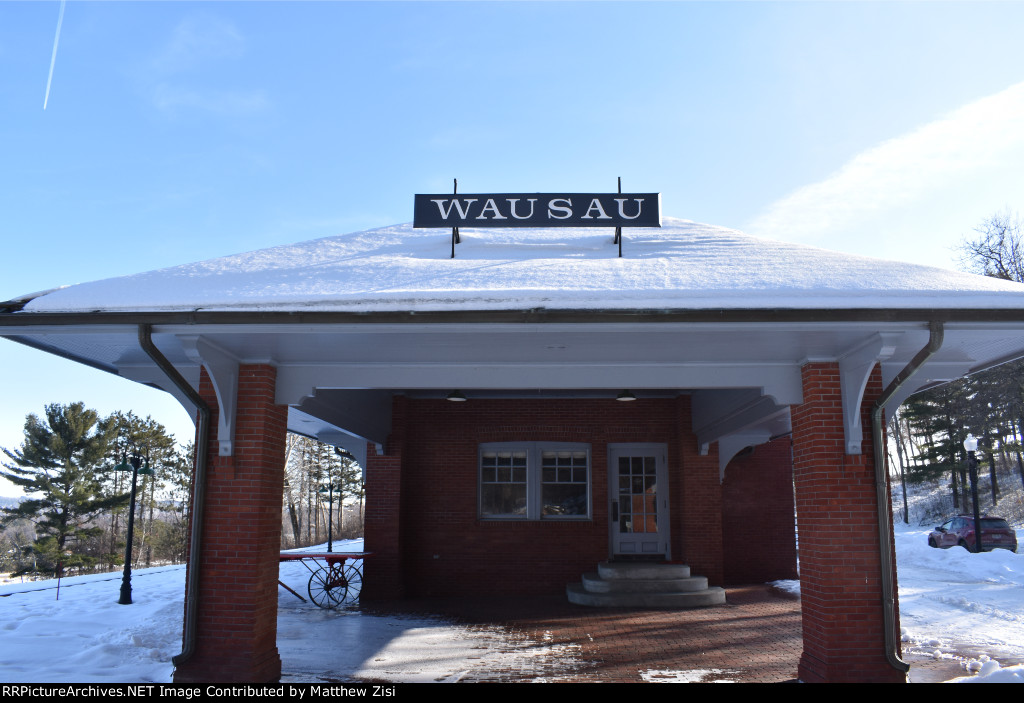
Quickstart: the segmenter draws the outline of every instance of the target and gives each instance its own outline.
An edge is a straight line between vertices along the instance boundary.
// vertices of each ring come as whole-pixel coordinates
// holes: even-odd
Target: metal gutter
[[[930,335],[928,342],[882,392],[871,411],[873,448],[880,550],[885,648],[886,659],[892,667],[904,673],[911,667],[901,659],[897,651],[895,591],[895,581],[893,577],[893,557],[889,493],[885,458],[883,413],[885,405],[942,346],[944,338],[944,322],[933,320],[929,322]]]
[[[196,460],[194,477],[190,532],[190,543],[187,572],[185,611],[182,652],[172,658],[173,665],[179,666],[188,660],[195,653],[198,594],[199,562],[207,464],[211,412],[209,406],[159,350],[152,341],[152,325],[141,323],[138,327],[138,337],[141,348],[175,385],[198,409]]]
[[[876,308],[824,309],[787,308],[739,309],[564,309],[411,311],[344,312],[338,311],[162,311],[109,312],[99,311],[71,312],[7,312],[0,302],[0,327],[123,325],[286,324],[407,323],[515,323],[716,322],[912,322],[919,323],[924,319],[946,322],[1024,322],[1024,308],[995,309],[991,308],[937,309],[905,308],[881,309]]]

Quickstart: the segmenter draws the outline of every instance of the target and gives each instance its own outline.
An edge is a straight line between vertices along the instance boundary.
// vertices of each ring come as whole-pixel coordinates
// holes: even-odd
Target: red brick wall
[[[735,456],[727,465],[723,485],[723,529],[725,582],[729,584],[765,583],[776,579],[798,579],[797,569],[791,437],[783,437]]]
[[[212,385],[203,371],[199,392],[213,410],[201,552],[198,599],[197,646],[193,657],[174,670],[175,682],[270,682],[279,679],[282,667],[276,646],[278,558],[281,534],[281,515],[287,407],[274,405],[276,369],[265,365],[242,366],[239,371],[238,408],[233,457],[219,457],[216,438],[217,404]]]
[[[707,529],[720,531],[720,491],[717,478],[717,457],[696,457],[696,444],[690,435],[689,398],[641,399],[627,404],[611,400],[473,400],[464,403],[396,398],[392,436],[385,457],[372,456],[368,461],[366,547],[378,555],[367,561],[364,591],[368,597],[505,594],[510,595],[557,594],[609,556],[607,445],[611,443],[661,443],[668,444],[674,559],[689,558],[711,578],[721,581],[720,538],[687,533]],[[484,442],[581,442],[591,444],[591,521],[478,520],[478,446]],[[681,477],[680,467],[685,464],[693,476]],[[679,441],[680,427],[685,428],[687,442]],[[400,464],[400,483],[395,479]]]
[[[838,363],[813,363],[803,367],[803,404],[792,407],[794,472],[798,518],[804,653],[798,671],[803,681],[856,681],[903,682],[906,677],[885,661],[880,558],[869,409],[881,391],[880,372],[876,369],[869,382],[862,408],[862,421],[865,432],[862,455],[851,456],[845,453]]]
[[[720,585],[724,582],[722,528],[722,494],[719,476],[717,443],[712,444],[705,455],[701,455],[696,436],[692,432],[692,417],[688,395],[679,398],[676,431],[679,441],[674,453],[677,458],[676,465],[685,467],[682,476],[673,475],[670,485],[672,490],[673,558],[689,565],[693,574],[707,576],[710,585]]]

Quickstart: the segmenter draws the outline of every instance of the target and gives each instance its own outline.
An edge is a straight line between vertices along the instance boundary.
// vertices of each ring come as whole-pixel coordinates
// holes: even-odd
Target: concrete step
[[[581,605],[603,607],[641,607],[664,608],[695,608],[725,604],[725,591],[718,587],[712,587],[701,591],[660,593],[596,593],[585,590],[582,584],[571,584],[566,587],[569,602]]]
[[[708,582],[706,577],[700,576],[672,578],[638,579],[640,578],[614,579],[603,578],[598,572],[583,574],[582,583],[585,590],[594,593],[623,593],[628,592],[641,593],[690,592],[708,589]]]
[[[604,607],[644,607],[685,609],[725,604],[725,591],[717,587],[708,588],[707,577],[691,575],[687,565],[649,562],[601,562],[597,572],[584,574],[580,583],[567,585],[567,595],[570,602],[581,605]]]
[[[674,564],[647,562],[606,562],[598,563],[598,573],[602,579],[609,580],[671,580],[686,579],[691,576],[689,566],[682,564]]]

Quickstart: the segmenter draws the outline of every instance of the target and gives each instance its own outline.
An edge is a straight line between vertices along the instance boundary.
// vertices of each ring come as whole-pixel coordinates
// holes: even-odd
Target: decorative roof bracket
[[[724,481],[725,470],[729,462],[744,449],[766,443],[771,440],[771,434],[766,430],[756,430],[728,435],[719,439],[719,477],[720,483]]]
[[[876,364],[889,358],[894,354],[897,342],[902,333],[875,333],[865,341],[844,354],[839,360],[845,442],[845,452],[850,455],[858,455],[862,453],[863,429],[861,414],[861,406],[868,381]]]
[[[232,456],[237,414],[237,397],[239,374],[239,360],[222,348],[201,336],[191,335],[178,337],[185,353],[190,359],[200,364],[206,369],[214,388],[219,406],[217,434],[219,456]]]

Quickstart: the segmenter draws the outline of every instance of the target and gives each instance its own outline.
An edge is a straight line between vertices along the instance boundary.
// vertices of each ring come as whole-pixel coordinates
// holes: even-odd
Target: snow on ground
[[[59,682],[105,683],[126,682],[170,682],[170,659],[181,650],[181,629],[185,566],[148,568],[133,572],[133,605],[118,605],[121,574],[106,574],[62,579],[58,594],[57,581],[7,584],[0,589],[0,595],[11,595],[0,600],[0,675],[4,683]],[[27,588],[37,589],[27,593],[17,593]]]
[[[926,543],[931,527],[911,527],[898,522],[894,528],[899,588],[899,602],[904,654],[920,654],[938,658],[959,660],[970,675],[955,681],[1024,682],[1024,666],[1000,667],[999,660],[1024,661],[1024,548],[1020,554],[1002,550],[973,555],[962,548],[932,549]],[[772,584],[777,588],[799,594],[799,581],[779,581]],[[1018,530],[1018,544],[1024,544],[1024,530]]]
[[[364,679],[404,683],[455,682],[484,676],[484,672],[505,669],[527,672],[536,671],[538,680],[547,674],[537,661],[558,658],[569,670],[576,658],[568,648],[528,642],[499,631],[465,627],[437,619],[399,615],[386,617],[349,610],[328,611],[313,607],[281,589],[278,624],[278,645],[285,673],[283,681],[298,682],[321,681],[325,679]],[[310,572],[300,562],[281,564],[280,579],[305,597]],[[335,543],[334,552],[362,551],[362,540]],[[324,552],[325,544],[317,547],[294,551]]]
[[[133,606],[117,605],[120,574],[105,574],[63,579],[57,600],[56,582],[10,583],[0,588],[0,675],[4,682],[169,683],[172,671],[170,659],[180,651],[184,566],[136,570],[133,574]],[[568,673],[579,661],[573,649],[522,640],[502,631],[461,626],[436,618],[373,615],[352,610],[322,611],[279,588],[278,644],[287,682],[369,679],[393,682],[448,682],[479,679],[498,669],[536,674],[535,681],[549,680],[550,662],[557,659]],[[1024,682],[1024,666],[1000,666],[1001,661],[1024,661],[1024,555],[1000,550],[975,556],[962,549],[936,550],[926,546],[927,528],[895,526],[904,652],[961,660],[966,670],[961,681]],[[695,672],[646,672],[651,682],[729,681],[728,670],[704,670]],[[300,562],[282,564],[280,579],[305,596],[309,573]],[[335,551],[361,551],[361,541],[335,542]],[[324,544],[308,551],[325,551]],[[793,589],[795,582],[778,584]]]
[[[646,683],[737,683],[734,679],[727,678],[733,672],[721,669],[699,669],[695,670],[678,671],[666,670],[649,670],[640,673],[642,678]]]
[[[57,600],[56,582],[12,583],[0,587],[0,679],[4,682],[170,683],[172,672],[171,658],[180,652],[185,566],[133,570],[133,605],[118,605],[121,574],[104,574],[62,579]],[[284,682],[362,679],[394,682],[455,682],[503,667],[526,673],[536,669],[538,680],[551,672],[537,663],[557,659],[570,669],[576,657],[565,647],[539,645],[498,632],[456,625],[440,619],[399,616],[384,617],[350,610],[323,611],[279,588],[278,647],[285,671]],[[300,562],[282,563],[280,579],[306,598],[309,572]],[[361,540],[335,542],[334,552],[363,550]],[[327,545],[321,545],[304,551],[324,552]]]
[[[961,548],[934,549],[927,546],[928,527],[912,527],[899,524],[895,528],[901,622],[905,652],[931,653],[934,657],[962,657],[967,665],[997,679],[1011,674],[1020,681],[1024,667],[1013,667],[1014,671],[999,670],[997,660],[1024,661],[1024,555],[998,549],[986,553],[972,554]],[[1022,530],[1017,532],[1019,544],[1024,536]]]

